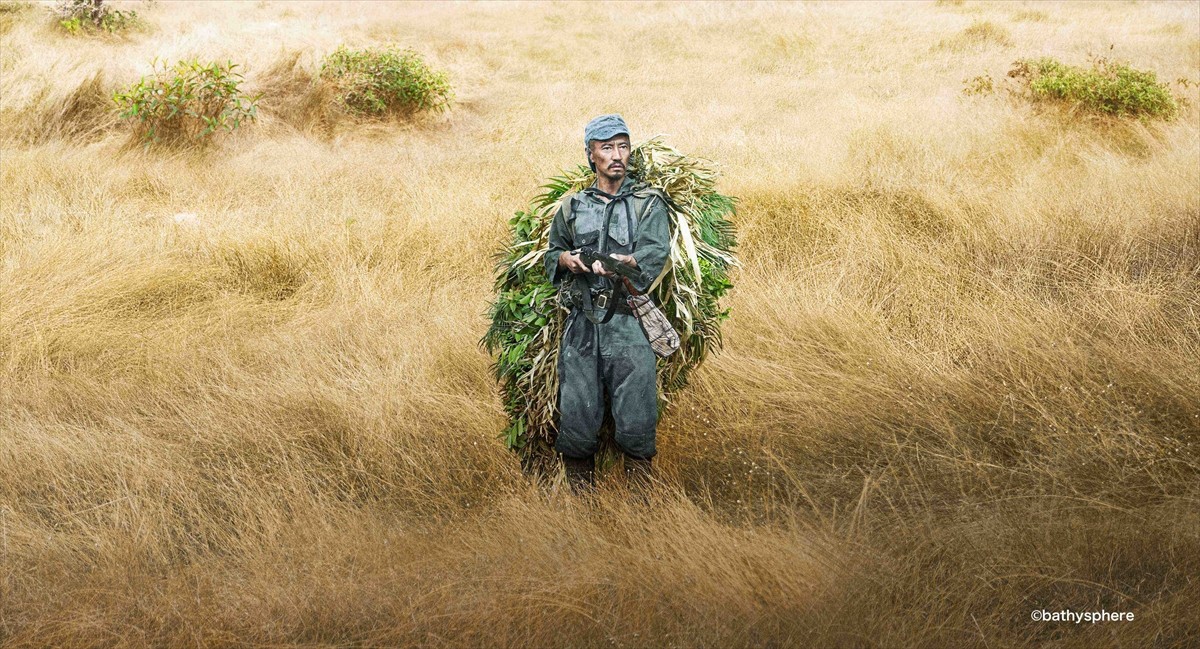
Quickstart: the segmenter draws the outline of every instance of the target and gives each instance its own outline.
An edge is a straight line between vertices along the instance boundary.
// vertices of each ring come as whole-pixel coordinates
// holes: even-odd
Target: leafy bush
[[[165,63],[161,69],[155,64],[155,74],[143,78],[124,92],[114,93],[113,99],[121,109],[120,117],[134,120],[136,132],[146,144],[163,142],[170,144],[205,142],[217,129],[234,130],[247,121],[256,120],[258,96],[248,96],[239,88],[244,76],[234,70],[239,66],[231,62],[202,64],[194,60],[185,60],[168,67]]]
[[[61,0],[55,7],[54,12],[59,18],[59,24],[71,34],[76,34],[85,31],[101,30],[111,33],[138,25],[140,21],[135,11],[126,11],[114,9],[103,0]]]
[[[1169,119],[1177,114],[1179,106],[1166,84],[1158,81],[1154,72],[1137,70],[1124,63],[1114,62],[1102,57],[1094,58],[1091,69],[1065,64],[1048,57],[1034,59],[1022,59],[1015,62],[1008,75],[1025,88],[1033,100],[1064,102],[1096,113],[1118,116],[1159,117]]]
[[[327,56],[323,62],[320,76],[336,86],[339,103],[352,113],[372,115],[391,113],[410,114],[421,110],[440,111],[448,108],[452,97],[451,87],[445,74],[430,68],[418,54],[410,49],[400,50],[392,46],[365,50],[351,50],[343,46]]]

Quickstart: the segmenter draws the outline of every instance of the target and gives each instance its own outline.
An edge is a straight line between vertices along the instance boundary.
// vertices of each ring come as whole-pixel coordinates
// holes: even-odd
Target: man
[[[559,356],[559,424],[555,450],[561,454],[571,488],[578,493],[594,484],[594,455],[599,446],[598,433],[610,405],[615,427],[615,441],[623,452],[627,478],[644,486],[649,481],[651,461],[656,452],[657,396],[656,358],[638,321],[627,308],[624,284],[597,261],[589,268],[574,251],[588,246],[642,270],[640,279],[630,281],[637,292],[647,292],[667,262],[670,246],[668,215],[662,193],[627,175],[631,150],[629,130],[619,114],[597,116],[585,128],[584,141],[589,164],[596,173],[596,182],[581,192],[564,197],[549,231],[549,248],[544,259],[547,274],[571,307],[564,329]]]

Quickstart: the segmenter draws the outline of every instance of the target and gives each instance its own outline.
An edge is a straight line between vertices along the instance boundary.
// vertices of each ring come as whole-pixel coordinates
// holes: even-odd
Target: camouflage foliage
[[[490,306],[491,325],[481,342],[496,358],[493,365],[510,422],[501,435],[509,447],[520,454],[526,469],[545,467],[552,461],[558,388],[558,350],[566,312],[557,303],[555,291],[542,265],[550,226],[562,196],[593,184],[596,174],[582,165],[550,179],[526,210],[516,212],[510,220],[511,243],[499,253],[496,269],[496,298]],[[720,298],[732,287],[728,273],[738,263],[734,253],[736,234],[732,221],[736,199],[721,194],[714,188],[718,173],[713,162],[682,154],[655,137],[634,147],[630,162],[630,174],[667,193],[671,238],[670,264],[661,281],[650,291],[682,340],[679,351],[658,361],[660,413],[672,394],[686,386],[691,372],[722,344],[720,326],[730,313],[719,305]],[[612,444],[605,443],[600,454],[612,455]]]

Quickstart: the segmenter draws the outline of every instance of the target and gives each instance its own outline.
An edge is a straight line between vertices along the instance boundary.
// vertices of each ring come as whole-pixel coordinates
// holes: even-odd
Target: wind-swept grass
[[[886,16],[856,3],[688,6],[508,5],[272,3],[138,5],[155,30],[119,40],[71,38],[35,10],[0,13],[0,449],[0,644],[7,646],[812,646],[1190,646],[1197,628],[1200,476],[1200,194],[1199,88],[1177,84],[1189,101],[1173,121],[1102,120],[1078,129],[1007,103],[961,96],[961,80],[1032,55],[1079,61],[1095,44],[1116,41],[1113,55],[1168,79],[1195,78],[1195,4],[1056,4],[1052,21],[1009,22],[1010,5],[909,5]],[[681,151],[722,164],[719,192],[737,197],[738,256],[722,346],[672,399],[659,427],[658,492],[647,507],[627,498],[620,472],[601,471],[598,493],[583,500],[529,483],[499,438],[507,417],[480,340],[508,216],[526,206],[541,179],[583,163],[582,126],[595,114],[620,111],[639,140],[663,131]],[[198,152],[135,149],[89,101],[140,79],[153,57],[244,61],[247,90],[263,93],[261,123]],[[335,121],[311,83],[325,52],[392,42],[412,44],[455,80],[456,110],[420,121]],[[1134,611],[1134,623],[1050,624],[1031,621],[1032,609]],[[976,20],[1005,26],[1014,45],[936,49]],[[595,67],[598,48],[555,48],[602,33],[629,36],[604,54],[619,78]],[[761,45],[808,39],[801,53]]]

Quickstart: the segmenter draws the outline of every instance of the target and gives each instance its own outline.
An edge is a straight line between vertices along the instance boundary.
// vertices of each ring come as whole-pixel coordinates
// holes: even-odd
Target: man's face
[[[621,181],[626,174],[631,150],[629,137],[623,134],[619,134],[607,140],[594,140],[590,142],[589,159],[595,165],[597,174],[600,174],[612,181]]]

